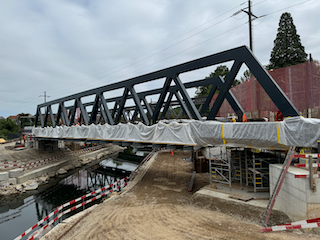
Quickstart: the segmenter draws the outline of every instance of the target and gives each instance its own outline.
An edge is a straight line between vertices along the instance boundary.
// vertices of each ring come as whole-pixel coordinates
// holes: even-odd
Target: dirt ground
[[[40,151],[36,149],[32,148],[28,148],[21,150],[17,151],[11,150],[6,149],[6,147],[13,147],[15,146],[15,142],[10,142],[12,143],[0,144],[0,163],[9,161],[10,162],[14,161],[18,161],[18,164],[27,164],[31,163],[48,158],[57,157],[61,155],[66,155],[70,153],[72,152],[69,150],[61,150],[53,152],[50,152]],[[11,167],[9,168],[0,168],[0,172],[9,171],[7,170],[13,169],[18,167]]]
[[[43,239],[89,239],[93,240],[104,239],[203,239],[297,239],[319,239],[319,235],[303,233],[299,230],[283,232],[260,233],[259,221],[264,209],[220,199],[187,192],[192,173],[192,162],[182,160],[191,154],[177,151],[173,157],[167,152],[159,153],[157,158],[147,163],[151,168],[145,170],[145,174],[141,171],[129,186],[125,189],[123,194],[115,196],[100,204],[83,217],[67,224],[60,224],[58,231],[53,231],[46,235]],[[273,225],[290,221],[286,215],[280,212],[273,212],[270,221]],[[195,181],[194,191],[208,184],[208,174],[197,174]],[[134,181],[140,181],[133,186]]]

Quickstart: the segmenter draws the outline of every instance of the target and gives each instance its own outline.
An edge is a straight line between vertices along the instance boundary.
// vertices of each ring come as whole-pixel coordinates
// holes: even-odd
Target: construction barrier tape
[[[307,178],[310,176],[308,175],[295,175],[295,178]],[[313,178],[320,178],[320,174],[315,174],[314,173]]]
[[[320,222],[320,218],[316,218],[314,219],[302,220],[295,222],[287,224],[279,225],[280,226],[295,225],[302,225],[310,223],[319,222]]]
[[[307,167],[310,165],[306,164],[294,164],[294,167],[301,168]],[[313,167],[320,167],[320,164],[313,163],[312,166]]]
[[[113,189],[112,189],[107,192],[108,193],[103,193],[94,197],[91,199],[87,201],[85,201],[57,215],[57,217],[55,218],[47,224],[40,229],[39,229],[37,233],[35,234],[30,238],[27,240],[32,240],[44,230],[49,226],[58,220],[64,215],[70,212],[74,211],[74,210],[84,206],[85,205],[98,199],[108,195],[109,194],[110,194],[115,190]],[[121,189],[121,188],[126,186],[127,185],[126,181],[125,183],[117,187],[117,189]]]
[[[320,222],[313,222],[311,223],[300,224],[286,225],[280,225],[271,227],[267,227],[260,229],[260,232],[265,232],[280,231],[287,230],[300,229],[313,228],[320,227]]]
[[[29,170],[29,169],[40,166],[60,160],[60,159],[69,157],[92,151],[98,150],[104,147],[102,146],[96,146],[98,147],[94,147],[80,150],[77,152],[66,155],[62,155],[54,157],[36,161],[36,162],[25,164],[21,164],[21,162],[19,161],[8,161],[3,163],[4,166],[0,166],[0,170],[2,168],[5,168],[3,169],[15,167],[23,168],[23,171]]]
[[[107,189],[111,188],[113,188],[107,192],[109,193],[103,193],[97,196],[96,196],[89,200],[83,202],[57,215],[57,217],[53,219],[53,220],[43,227],[42,228],[43,231],[46,228],[51,224],[56,221],[62,216],[65,214],[85,205],[86,204],[91,202],[108,194],[113,192],[116,189],[120,189],[128,184],[126,182],[129,178],[130,177],[126,177],[116,182],[102,188],[90,193],[78,198],[68,202],[56,208],[56,210],[51,213],[34,225],[28,229],[23,233],[13,240],[17,240],[21,239],[44,222],[48,220],[53,216],[57,214],[60,210],[62,210],[66,207],[77,202],[95,194],[99,193]],[[35,235],[33,235],[30,239],[34,239]],[[125,182],[123,184],[119,185],[121,182]]]
[[[314,158],[320,157],[320,154],[298,154],[293,156],[296,158],[308,158],[310,155],[313,159]]]

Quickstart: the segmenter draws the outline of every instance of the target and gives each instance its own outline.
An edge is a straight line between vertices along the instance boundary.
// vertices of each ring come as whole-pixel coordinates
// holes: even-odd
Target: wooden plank
[[[193,171],[193,173],[189,184],[188,191],[191,192],[193,188],[194,181],[196,173],[196,171]]]
[[[237,194],[233,194],[228,196],[230,197],[228,198],[231,198],[239,200],[246,202],[251,200],[254,198],[250,196],[239,195]]]
[[[255,172],[258,174],[262,174],[260,172],[252,168],[248,168],[250,171]]]

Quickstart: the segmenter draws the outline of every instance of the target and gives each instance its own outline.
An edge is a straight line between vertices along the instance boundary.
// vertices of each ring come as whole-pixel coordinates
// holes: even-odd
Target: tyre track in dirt
[[[216,198],[194,197],[187,189],[192,173],[192,162],[181,160],[184,158],[188,159],[191,153],[175,152],[174,157],[170,156],[168,152],[162,152],[156,159],[140,181],[123,194],[114,197],[96,207],[91,213],[78,224],[67,234],[61,239],[90,239],[94,240],[103,239],[167,239],[171,240],[194,239],[250,239],[254,240],[271,239],[318,239],[320,236],[309,234],[303,234],[297,231],[293,232],[271,233],[259,233],[259,224],[240,216],[243,211],[241,204],[228,204],[228,208],[234,208],[231,212],[233,213],[239,210],[239,217],[235,214],[227,215],[214,209],[219,209],[215,206]],[[55,239],[48,236],[47,240]]]

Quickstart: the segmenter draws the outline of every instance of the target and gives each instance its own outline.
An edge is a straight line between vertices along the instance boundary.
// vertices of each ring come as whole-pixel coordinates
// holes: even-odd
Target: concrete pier
[[[295,178],[295,175],[309,175],[309,171],[302,169],[297,168],[290,166],[287,173],[284,181],[275,203],[274,207],[280,209],[284,212],[294,221],[316,218],[320,217],[320,191],[315,191],[310,188],[310,182],[309,178]],[[282,164],[270,164],[269,167],[270,173],[269,177],[270,185],[270,197],[272,193],[282,168]],[[315,179],[316,186],[320,186],[320,178]]]

